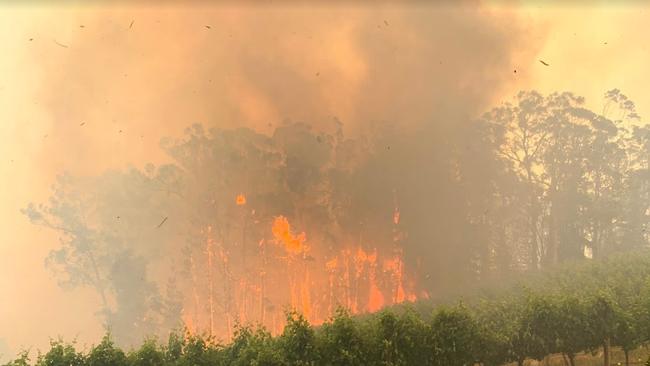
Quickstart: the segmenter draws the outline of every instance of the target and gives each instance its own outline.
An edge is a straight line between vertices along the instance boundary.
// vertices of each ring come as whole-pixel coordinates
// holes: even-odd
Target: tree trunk
[[[530,240],[529,249],[530,263],[533,270],[538,269],[539,265],[539,251],[537,227],[537,198],[534,189],[534,185],[531,166],[526,167],[528,185],[531,190],[529,201],[529,216],[528,220]]]
[[[554,186],[554,181],[552,178],[551,182],[551,186],[549,194],[550,198],[550,208],[548,218],[548,246],[546,256],[547,260],[547,264],[553,265],[557,263],[558,259],[559,245],[560,245],[558,235],[556,223],[557,209],[558,211],[557,192]]]
[[[520,366],[524,366],[524,359],[521,359],[517,360],[517,365]]]
[[[94,285],[95,289],[99,292],[102,302],[102,311],[104,319],[104,326],[109,332],[111,327],[109,315],[111,311],[110,306],[109,306],[103,281],[103,279],[100,274],[93,252],[89,250],[88,253],[94,273],[95,278]]]
[[[566,366],[570,366],[569,362],[567,358],[567,354],[563,353],[562,352],[562,356],[563,364]]]
[[[567,355],[569,362],[570,366],[575,366],[575,355],[571,353],[569,354],[567,354]]]
[[[604,366],[610,366],[610,340],[608,339],[606,339],[603,345],[604,361]]]
[[[624,351],[625,361],[625,366],[629,366],[629,350],[627,349],[622,350]]]

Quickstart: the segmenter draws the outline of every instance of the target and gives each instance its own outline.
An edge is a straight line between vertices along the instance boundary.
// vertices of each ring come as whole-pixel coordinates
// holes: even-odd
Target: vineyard
[[[291,312],[286,313],[286,325],[280,335],[274,336],[262,326],[236,325],[232,340],[226,343],[208,335],[193,334],[187,330],[174,332],[166,340],[146,339],[139,348],[124,351],[115,345],[108,334],[95,346],[85,348],[59,340],[52,342],[49,350],[37,354],[34,364],[51,366],[186,365],[433,365],[439,366],[486,365],[589,365],[640,364],[648,357],[643,346],[650,342],[650,253],[640,252],[616,256],[609,259],[569,264],[528,276],[521,280],[435,306],[428,301],[396,306],[374,314],[352,317],[347,309],[339,308],[334,316],[319,326],[312,326],[301,313]],[[25,351],[6,366],[29,365],[30,352]]]

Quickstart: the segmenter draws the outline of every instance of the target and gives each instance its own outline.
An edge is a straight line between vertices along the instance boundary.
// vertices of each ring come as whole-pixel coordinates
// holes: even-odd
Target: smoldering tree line
[[[65,286],[92,286],[101,297],[103,320],[120,342],[131,343],[146,335],[179,326],[184,297],[192,295],[192,278],[213,270],[225,278],[239,278],[257,264],[251,259],[260,239],[268,238],[272,217],[282,214],[308,235],[308,241],[332,250],[347,242],[362,242],[381,247],[393,245],[391,226],[396,205],[399,209],[405,265],[415,276],[418,288],[429,292],[435,298],[468,289],[516,272],[531,271],[566,260],[583,258],[589,250],[595,258],[647,245],[650,165],[650,128],[640,122],[632,101],[615,89],[605,94],[605,109],[599,113],[585,108],[583,98],[565,92],[545,96],[535,92],[521,92],[512,102],[495,108],[476,120],[434,121],[409,130],[390,123],[375,124],[370,133],[356,138],[345,138],[339,121],[335,133],[317,132],[304,123],[287,123],[269,136],[247,129],[222,130],[191,126],[182,139],[162,141],[162,146],[174,162],[160,166],[109,172],[93,177],[59,176],[48,203],[29,205],[24,211],[32,222],[58,230],[62,244],[46,260]],[[196,268],[198,256],[205,255],[206,230],[208,226],[228,252],[238,252],[237,261],[228,267]],[[232,204],[239,193],[246,193],[247,209]],[[232,311],[222,297],[209,305]],[[229,280],[211,286],[231,286]]]

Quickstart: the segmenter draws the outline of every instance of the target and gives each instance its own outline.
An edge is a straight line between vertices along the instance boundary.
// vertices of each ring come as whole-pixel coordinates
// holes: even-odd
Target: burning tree
[[[354,209],[354,193],[341,182],[354,180],[355,165],[363,164],[363,154],[338,132],[335,136],[314,132],[305,124],[293,124],[278,129],[271,137],[246,129],[205,131],[200,125],[188,129],[184,139],[164,142],[163,147],[176,162],[156,169],[150,166],[143,172],[133,169],[125,173],[113,172],[85,179],[62,176],[49,203],[41,206],[29,205],[25,212],[33,222],[61,232],[62,247],[51,255],[49,264],[73,285],[91,285],[101,297],[105,322],[117,335],[128,334],[135,337],[154,332],[157,326],[172,327],[174,317],[190,330],[229,336],[237,323],[258,322],[277,332],[283,328],[286,310],[298,310],[310,322],[318,324],[328,318],[338,306],[345,306],[356,312],[375,311],[384,306],[416,299],[415,275],[408,272],[404,263],[399,209],[394,193],[386,196],[388,211],[379,218],[372,231],[364,224],[353,226],[347,212]],[[168,277],[166,294],[159,288]],[[143,328],[139,332],[129,331],[132,326]]]
[[[648,128],[628,125],[638,120],[632,103],[617,90],[607,93],[608,114],[621,114],[618,120],[585,109],[583,99],[568,93],[545,96],[532,92],[519,94],[514,104],[506,104],[475,120],[456,115],[451,122],[430,123],[412,129],[379,123],[357,139],[345,138],[339,121],[332,133],[314,130],[304,123],[287,123],[268,135],[248,129],[205,129],[198,124],[187,129],[183,138],[163,140],[162,147],[173,163],[85,178],[62,175],[49,203],[24,210],[32,221],[59,231],[62,245],[48,260],[69,284],[93,286],[102,300],[104,318],[114,330],[136,326],[144,334],[155,328],[182,324],[192,331],[227,337],[239,323],[258,322],[274,332],[280,332],[287,311],[299,311],[311,324],[320,324],[341,306],[355,313],[371,312],[394,304],[445,295],[518,271],[536,269],[564,258],[582,258],[587,247],[597,257],[618,249],[647,245],[648,203]]]
[[[277,332],[282,329],[285,310],[298,310],[311,322],[317,324],[329,317],[337,306],[346,306],[357,312],[374,311],[385,305],[415,299],[415,282],[406,275],[398,234],[399,214],[392,215],[393,208],[383,217],[385,230],[380,235],[364,237],[365,227],[350,232],[343,226],[341,214],[349,209],[353,193],[340,189],[338,180],[350,175],[355,164],[362,163],[361,157],[350,154],[348,143],[339,132],[336,136],[314,133],[306,124],[293,124],[276,130],[273,136],[264,136],[245,129],[230,131],[204,131],[199,125],[189,129],[184,140],[166,142],[164,146],[177,163],[192,188],[185,202],[193,213],[191,224],[194,241],[186,252],[192,299],[184,309],[184,320],[191,328],[207,330],[214,334],[230,334],[235,323],[258,322]]]

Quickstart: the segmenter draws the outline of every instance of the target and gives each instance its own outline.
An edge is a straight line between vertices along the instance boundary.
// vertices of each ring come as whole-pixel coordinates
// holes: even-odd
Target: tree
[[[548,354],[557,352],[556,343],[556,334],[557,310],[550,299],[540,294],[532,293],[527,293],[524,299],[522,314],[514,334],[513,343],[517,363],[521,366],[526,357],[540,360]]]
[[[281,351],[288,365],[293,366],[304,366],[315,365],[319,358],[315,335],[314,331],[307,320],[301,314],[294,312],[288,312],[285,326],[279,340]]]
[[[432,362],[433,351],[430,340],[430,330],[427,324],[423,322],[419,315],[408,307],[402,314],[398,315],[391,311],[384,311],[376,316],[373,335],[377,337],[378,348],[381,350],[380,356],[377,362],[383,365],[430,365]]]
[[[160,208],[172,203],[160,191],[165,185],[161,181],[173,181],[173,174],[164,168],[151,175],[133,169],[126,172],[108,172],[98,177],[82,178],[65,175],[60,176],[48,203],[39,205],[30,204],[23,211],[34,224],[45,226],[58,232],[60,236],[60,246],[49,254],[46,264],[57,275],[60,285],[66,288],[89,286],[96,290],[102,305],[100,313],[107,329],[112,331],[118,341],[124,344],[139,340],[157,331],[158,324],[166,320],[161,319],[163,312],[161,297],[156,284],[147,278],[147,266],[161,254],[160,246],[170,243],[170,239],[155,228],[160,219]],[[167,312],[165,316],[179,319],[180,315]]]
[[[571,366],[575,366],[575,355],[591,346],[589,334],[589,326],[593,320],[582,301],[578,296],[562,293],[555,300],[552,323],[555,328],[556,338],[556,342],[555,349],[565,355],[568,359]]]
[[[451,308],[441,308],[435,313],[431,322],[431,336],[433,348],[433,364],[441,366],[447,365],[454,366],[462,366],[474,364],[477,359],[478,349],[478,345],[480,341],[479,329],[473,317],[466,307],[461,304]]]
[[[39,354],[36,362],[36,366],[84,366],[86,361],[84,356],[76,351],[74,344],[67,344],[60,340],[50,340],[50,350],[44,354]]]
[[[543,192],[542,178],[543,155],[551,137],[548,126],[549,110],[548,101],[541,94],[534,92],[521,92],[515,97],[516,106],[508,103],[489,112],[482,119],[482,123],[492,126],[491,133],[498,147],[499,155],[523,181],[522,192],[525,196],[525,211],[528,217],[527,221],[528,233],[528,253],[526,253],[530,267],[534,269],[538,268],[543,249],[541,241],[543,239],[540,230],[540,220],[543,209],[541,200]]]
[[[624,216],[622,209],[626,191],[632,182],[628,180],[630,159],[641,144],[639,139],[629,144],[628,130],[622,126],[633,120],[638,120],[633,103],[617,90],[606,92],[606,109],[601,115],[584,107],[584,98],[568,93],[556,93],[544,96],[536,92],[522,92],[517,95],[513,104],[506,104],[491,111],[482,118],[483,123],[494,126],[489,132],[497,145],[500,156],[519,177],[520,194],[526,197],[525,211],[528,216],[528,257],[530,267],[536,268],[538,264],[554,264],[561,260],[584,258],[585,248],[589,248],[595,257],[603,256],[620,245],[618,232]],[[620,111],[619,118],[609,119],[607,115],[613,115],[615,110]],[[630,222],[638,221],[641,212],[636,211]]]
[[[110,334],[106,334],[102,339],[102,341],[91,349],[87,356],[86,361],[86,366],[127,366],[128,364],[127,358],[125,354],[121,349],[117,348],[111,339]]]
[[[29,352],[28,350],[24,350],[19,353],[17,358],[5,364],[4,366],[29,366]]]
[[[479,329],[478,360],[487,366],[495,366],[510,362],[517,362],[520,366],[528,356],[535,353],[534,349],[537,344],[532,336],[532,330],[527,323],[524,310],[527,304],[522,298],[510,293],[506,295],[510,300],[498,298],[481,299],[473,308]]]
[[[283,364],[283,357],[278,346],[278,341],[272,338],[269,332],[259,326],[256,330],[246,326],[240,326],[235,331],[232,343],[224,350],[225,354],[224,362],[229,365],[240,366],[252,365],[267,366],[278,366]]]
[[[366,364],[366,357],[371,354],[366,349],[365,341],[355,320],[352,319],[346,309],[338,308],[332,320],[322,325],[317,334],[319,345],[319,353],[322,358],[323,365],[360,366]]]
[[[143,342],[139,349],[133,351],[128,354],[127,358],[129,366],[154,366],[163,365],[165,360],[164,354],[163,350],[159,348],[157,340],[154,338],[152,339],[148,339]]]

